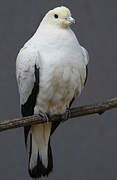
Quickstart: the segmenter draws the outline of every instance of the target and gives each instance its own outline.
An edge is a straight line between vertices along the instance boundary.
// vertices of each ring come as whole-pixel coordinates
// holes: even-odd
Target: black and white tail
[[[50,143],[51,124],[52,123],[46,123],[48,124],[43,124],[34,126],[31,128],[30,139],[30,146],[29,159],[29,163],[28,167],[29,173],[32,178],[38,178],[42,176],[48,176],[48,174],[52,171],[53,167],[53,161],[51,148]]]

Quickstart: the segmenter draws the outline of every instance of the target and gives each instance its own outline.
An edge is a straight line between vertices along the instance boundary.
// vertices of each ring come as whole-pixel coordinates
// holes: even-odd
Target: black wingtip
[[[25,126],[24,129],[24,133],[25,143],[26,149],[27,147],[27,141],[30,130],[31,126]]]

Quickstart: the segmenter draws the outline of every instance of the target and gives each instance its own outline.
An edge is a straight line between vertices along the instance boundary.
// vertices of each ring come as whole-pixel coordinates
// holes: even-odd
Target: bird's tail
[[[45,123],[47,124],[42,124],[34,126],[31,128],[30,141],[30,145],[29,162],[29,173],[32,178],[38,178],[42,176],[48,176],[48,174],[52,171],[53,167],[53,161],[51,148],[50,143],[50,137],[51,127],[51,123]]]

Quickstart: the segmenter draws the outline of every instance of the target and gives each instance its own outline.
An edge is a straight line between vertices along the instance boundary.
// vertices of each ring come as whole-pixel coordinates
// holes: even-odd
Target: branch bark
[[[117,107],[117,98],[111,98],[113,99],[106,100],[106,101],[94,104],[88,105],[77,107],[70,109],[69,119],[74,118],[81,116],[84,116],[92,114],[97,114],[95,113],[101,114],[108,110],[112,109]],[[4,131],[10,129],[22,127],[29,125],[33,125],[46,122],[40,115],[32,115],[34,116],[23,117],[25,118],[20,118],[9,120],[0,121],[0,131]],[[52,116],[52,118],[48,121],[52,122],[57,121],[61,121],[61,117],[57,115],[58,116]]]

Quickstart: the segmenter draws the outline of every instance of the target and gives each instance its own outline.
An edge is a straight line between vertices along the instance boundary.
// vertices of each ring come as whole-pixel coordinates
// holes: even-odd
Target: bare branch
[[[110,99],[103,102],[90,105],[83,106],[77,107],[70,109],[69,119],[72,118],[78,117],[80,116],[84,116],[92,114],[97,114],[95,113],[101,114],[110,109],[115,108],[117,107],[117,98],[112,98],[114,99]],[[23,118],[19,118],[11,120],[0,121],[0,131],[4,131],[10,129],[17,128],[29,125],[33,125],[35,124],[47,122],[39,115],[32,115],[34,116],[30,116]],[[58,116],[53,116],[49,121],[53,122],[54,121],[61,121],[61,117],[57,115]]]

